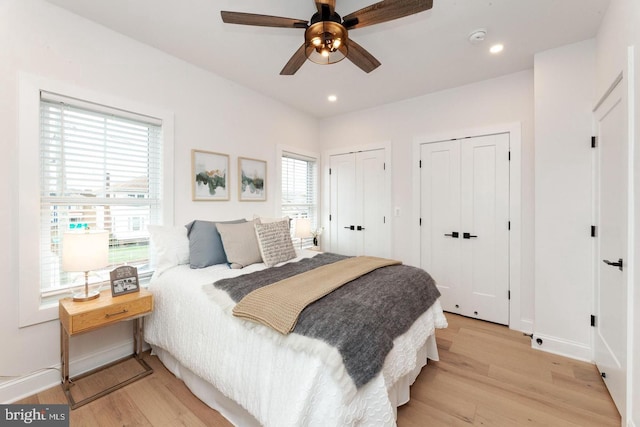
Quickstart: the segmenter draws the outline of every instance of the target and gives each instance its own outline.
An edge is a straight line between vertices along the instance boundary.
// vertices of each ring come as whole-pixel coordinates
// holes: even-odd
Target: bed
[[[356,386],[338,350],[322,340],[294,332],[284,335],[264,325],[235,317],[232,312],[237,303],[228,292],[213,285],[217,282],[276,268],[320,256],[316,251],[294,251],[295,256],[280,263],[254,262],[239,269],[229,268],[229,263],[219,263],[193,269],[187,259],[194,258],[193,229],[187,235],[178,227],[158,227],[150,230],[156,258],[161,258],[149,288],[154,295],[154,311],[145,322],[145,339],[166,367],[186,384],[194,394],[237,426],[352,426],[356,425],[389,426],[395,425],[397,407],[409,401],[409,388],[428,359],[438,360],[434,329],[446,327],[446,321],[438,299],[419,316],[406,331],[395,337],[380,371],[364,384]],[[237,240],[239,233],[234,231],[230,235]]]

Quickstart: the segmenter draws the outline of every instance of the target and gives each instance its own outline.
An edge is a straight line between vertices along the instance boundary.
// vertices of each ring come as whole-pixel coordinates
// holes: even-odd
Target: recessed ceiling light
[[[329,95],[327,99],[328,99],[328,101],[332,102],[336,102],[337,100],[337,96],[335,95]]]
[[[496,54],[502,52],[504,48],[505,47],[501,44],[496,44],[492,46],[491,45],[490,51],[492,54]]]

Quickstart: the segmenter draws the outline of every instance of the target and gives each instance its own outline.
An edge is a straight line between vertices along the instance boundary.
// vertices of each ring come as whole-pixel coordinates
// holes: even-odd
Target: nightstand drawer
[[[151,298],[145,298],[132,301],[111,304],[110,306],[100,308],[74,316],[71,321],[71,327],[70,334],[78,333],[98,327],[100,327],[126,319],[135,317],[146,313],[150,313],[152,309],[152,302]]]
[[[146,290],[111,298],[110,291],[103,291],[100,298],[84,302],[74,302],[69,298],[60,300],[60,322],[70,336],[102,327],[124,320],[132,319],[153,312],[153,298],[151,293]]]

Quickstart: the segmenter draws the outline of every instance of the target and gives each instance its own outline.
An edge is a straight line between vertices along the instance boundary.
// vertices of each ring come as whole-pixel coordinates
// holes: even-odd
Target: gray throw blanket
[[[431,276],[422,269],[404,265],[394,265],[375,270],[350,282],[311,304],[303,310],[293,331],[302,335],[322,340],[338,349],[342,357],[346,369],[357,389],[366,384],[381,371],[385,358],[393,346],[393,340],[408,330],[415,320],[431,306],[440,295]],[[314,257],[233,278],[218,280],[213,286],[227,292],[236,303],[251,291],[305,271],[346,258],[346,256],[323,252]]]

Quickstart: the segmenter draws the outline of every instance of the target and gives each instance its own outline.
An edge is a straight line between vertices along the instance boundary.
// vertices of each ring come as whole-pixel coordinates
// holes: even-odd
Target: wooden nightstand
[[[110,290],[102,291],[100,297],[94,300],[79,302],[75,302],[70,298],[64,298],[59,301],[61,356],[62,370],[61,368],[62,387],[72,409],[79,407],[152,373],[153,369],[141,358],[143,339],[144,315],[151,313],[153,309],[153,295],[144,288],[138,292],[112,297]],[[69,378],[69,349],[70,337],[79,334],[92,331],[124,320],[133,320],[134,351],[132,355],[73,378]],[[133,357],[142,367],[144,371],[114,385],[76,402],[72,396],[71,389],[73,382],[81,379],[120,363]]]

